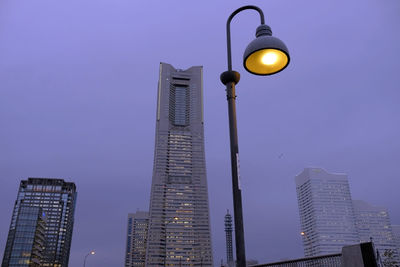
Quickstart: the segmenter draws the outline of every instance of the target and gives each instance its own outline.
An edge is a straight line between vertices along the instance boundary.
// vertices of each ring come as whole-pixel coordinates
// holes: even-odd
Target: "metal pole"
[[[232,180],[233,194],[234,218],[235,224],[235,239],[236,247],[237,267],[245,267],[246,265],[245,249],[244,232],[243,222],[242,201],[239,172],[239,165],[238,167],[239,157],[236,114],[235,89],[235,82],[227,83],[227,91],[228,111],[229,119],[230,139],[231,161]]]

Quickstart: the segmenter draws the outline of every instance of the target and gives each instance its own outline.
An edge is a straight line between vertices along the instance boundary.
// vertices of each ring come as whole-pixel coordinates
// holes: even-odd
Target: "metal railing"
[[[304,258],[284,261],[265,264],[253,265],[250,267],[340,267],[341,265],[341,253],[337,254],[334,254],[319,256]]]

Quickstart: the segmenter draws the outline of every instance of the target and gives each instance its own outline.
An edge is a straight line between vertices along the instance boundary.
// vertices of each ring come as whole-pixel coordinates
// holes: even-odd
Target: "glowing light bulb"
[[[273,52],[268,52],[264,54],[261,59],[262,63],[266,65],[272,65],[276,63],[278,58],[277,54]]]

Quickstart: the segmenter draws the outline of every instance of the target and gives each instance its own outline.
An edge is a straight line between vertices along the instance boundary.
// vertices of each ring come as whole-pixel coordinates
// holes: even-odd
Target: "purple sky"
[[[245,72],[241,64],[243,50],[254,37],[260,19],[255,11],[240,13],[232,22],[233,65],[242,75],[237,91],[238,126],[247,258],[267,262],[288,258],[303,257],[294,176],[309,166],[322,167],[331,172],[343,172],[348,174],[353,199],[362,199],[372,204],[388,207],[393,224],[400,224],[400,118],[400,2],[396,0],[313,0],[297,1],[281,0],[257,1],[107,0],[37,1],[1,0],[0,5],[0,213],[0,259],[3,254],[12,211],[20,180],[29,177],[59,177],[76,183],[79,192],[70,260],[70,266],[81,266],[85,254],[93,248],[98,253],[88,259],[87,266],[108,267],[123,266],[125,252],[127,213],[148,208],[149,203],[154,145],[156,102],[159,61],[165,62],[182,69],[195,65],[204,65],[205,139],[214,258],[216,263],[225,258],[223,218],[227,208],[232,209],[227,106],[224,87],[219,80],[220,73],[226,70],[225,22],[231,11],[245,4],[255,4],[262,8],[275,36],[283,40],[291,52],[291,63],[285,71],[270,77],[258,77]]]

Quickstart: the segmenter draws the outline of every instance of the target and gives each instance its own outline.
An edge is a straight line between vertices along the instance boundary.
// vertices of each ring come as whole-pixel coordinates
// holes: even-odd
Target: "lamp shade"
[[[257,28],[256,39],[251,42],[247,47],[244,53],[243,62],[244,68],[249,72],[253,74],[260,75],[271,75],[281,71],[289,65],[290,58],[288,50],[285,44],[279,39],[271,35],[272,33],[269,27],[265,25],[262,25]]]

